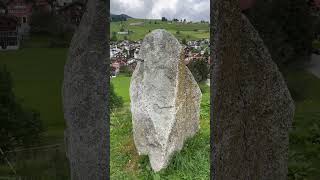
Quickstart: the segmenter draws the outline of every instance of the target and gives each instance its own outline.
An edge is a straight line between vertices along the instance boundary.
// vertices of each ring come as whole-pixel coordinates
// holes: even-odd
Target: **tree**
[[[162,16],[162,21],[167,21],[167,18],[163,17]]]
[[[112,36],[110,40],[113,41],[118,41],[117,34],[116,32],[112,32]]]
[[[130,68],[129,66],[121,66],[120,69],[120,73],[130,77],[131,76],[133,72]]]
[[[31,22],[30,24],[31,28],[31,32],[36,33],[46,33],[51,35],[55,35],[59,34],[62,28],[62,26],[59,20],[58,16],[48,12],[44,12],[40,10],[34,10],[31,17]]]
[[[5,151],[10,150],[16,147],[21,146],[29,146],[39,141],[40,134],[43,130],[42,122],[40,119],[40,115],[37,111],[24,108],[22,108],[22,105],[18,103],[13,91],[13,82],[10,73],[5,66],[1,66],[0,69],[0,124],[0,148]]]
[[[187,45],[187,41],[186,38],[183,38],[182,40],[182,44]]]
[[[121,107],[123,105],[123,101],[122,98],[115,93],[114,88],[112,83],[110,83],[110,109],[112,110],[118,107]]]

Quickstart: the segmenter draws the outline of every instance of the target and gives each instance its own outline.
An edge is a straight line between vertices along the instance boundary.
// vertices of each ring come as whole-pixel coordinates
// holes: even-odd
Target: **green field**
[[[63,116],[61,90],[63,78],[63,74],[64,66],[67,55],[67,49],[59,48],[40,48],[34,43],[35,48],[26,48],[16,51],[0,52],[0,65],[5,64],[11,73],[13,80],[13,86],[16,97],[22,103],[24,107],[34,109],[40,112],[40,117],[43,122],[45,130],[41,139],[40,144],[34,145],[32,147],[40,147],[55,144],[63,144],[56,148],[51,148],[32,151],[22,151],[16,154],[19,161],[13,165],[20,176],[36,176],[51,177],[59,179],[68,179],[68,164],[66,160],[63,143],[64,139],[63,137],[65,125]],[[12,175],[12,171],[6,166],[0,165],[0,175]],[[13,158],[14,154],[9,154],[9,159]],[[46,41],[41,40],[40,39],[42,45]]]
[[[291,70],[288,74],[287,80],[289,85],[294,87],[303,97],[298,98],[301,100],[296,100],[296,109],[295,116],[292,129],[290,133],[289,164],[289,174],[290,180],[298,180],[302,179],[313,180],[320,180],[320,80],[313,75],[308,72],[301,70]]]
[[[40,112],[41,117],[47,130],[47,137],[53,140],[61,139],[64,136],[62,131],[65,127],[62,109],[61,87],[63,79],[63,69],[67,53],[67,49],[37,48],[26,48],[18,51],[0,52],[0,64],[6,64],[13,77],[14,85],[14,91],[16,95],[26,107],[34,109]]]
[[[110,164],[111,168],[111,179],[166,179],[170,180],[181,179],[209,179],[210,166],[209,168],[210,161],[209,157],[210,147],[210,119],[209,114],[210,108],[209,101],[210,97],[209,92],[209,87],[204,84],[200,85],[203,92],[201,107],[200,124],[200,130],[196,135],[196,136],[188,140],[181,152],[175,154],[166,170],[163,170],[158,173],[154,173],[151,169],[149,161],[147,156],[138,156],[134,144],[133,140],[131,119],[129,91],[130,77],[121,75],[115,78],[113,78],[111,82],[113,83],[116,93],[124,99],[124,106],[113,111],[111,118],[110,144],[111,150]]]
[[[313,48],[320,49],[320,40],[314,40],[312,43]]]
[[[209,39],[210,35],[209,30],[209,24],[197,23],[186,24],[182,23],[174,22],[172,24],[168,24],[171,22],[164,22],[160,20],[154,20],[134,19],[128,19],[127,21],[119,22],[112,22],[111,24],[111,28],[110,33],[112,36],[112,32],[119,32],[122,26],[125,30],[129,30],[134,32],[128,35],[117,35],[119,41],[120,40],[124,40],[126,36],[129,40],[142,40],[146,34],[155,29],[165,29],[174,35],[181,41],[184,37],[188,40]],[[142,23],[142,25],[129,25],[133,23]],[[175,32],[180,31],[179,35]],[[154,23],[156,22],[157,24]]]

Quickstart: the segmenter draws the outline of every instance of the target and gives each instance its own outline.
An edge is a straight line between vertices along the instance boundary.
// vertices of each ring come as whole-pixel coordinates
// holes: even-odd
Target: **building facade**
[[[7,13],[8,15],[17,17],[18,20],[21,27],[19,29],[19,33],[23,36],[28,36],[30,29],[30,27],[29,23],[31,22],[31,18],[32,14],[33,3],[25,0],[11,0],[13,1],[9,1],[7,5]]]
[[[73,2],[72,0],[58,0],[56,1],[58,5],[59,6],[65,6]]]
[[[9,50],[15,50],[19,49],[20,43],[20,38],[19,31],[20,23],[19,19],[13,16],[7,15],[0,15],[0,51]]]

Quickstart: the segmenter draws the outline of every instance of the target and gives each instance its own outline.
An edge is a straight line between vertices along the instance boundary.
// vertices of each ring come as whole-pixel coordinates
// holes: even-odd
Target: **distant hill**
[[[116,14],[111,14],[111,21],[115,22],[120,21],[128,21],[126,20],[133,17],[131,17],[125,14],[115,15]]]
[[[188,40],[192,40],[209,39],[210,35],[210,30],[209,23],[194,22],[192,23],[186,23],[167,21],[161,21],[161,19],[142,19],[128,18],[127,21],[119,22],[121,21],[115,22],[111,22],[110,33],[111,38],[115,33],[118,40],[125,40],[125,39],[133,41],[141,40],[149,33],[153,30],[158,29],[165,29],[168,31],[180,40],[184,39]],[[128,34],[117,34],[122,30],[131,32]]]

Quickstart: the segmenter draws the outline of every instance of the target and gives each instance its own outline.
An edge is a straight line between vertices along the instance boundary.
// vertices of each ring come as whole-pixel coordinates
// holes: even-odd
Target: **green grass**
[[[111,179],[181,179],[209,179],[209,163],[210,141],[209,112],[210,108],[209,103],[210,96],[209,93],[209,89],[205,84],[201,84],[201,89],[203,90],[203,94],[201,106],[200,125],[201,126],[200,131],[196,134],[197,135],[186,142],[182,151],[175,154],[172,158],[168,167],[158,173],[154,173],[151,169],[149,161],[147,156],[139,156],[135,148],[133,140],[130,107],[129,89],[130,77],[121,75],[112,79],[116,93],[124,99],[124,107],[115,109],[111,116],[111,130],[110,134],[111,140],[110,139],[111,155],[110,161],[111,171]]]
[[[134,19],[128,19],[127,21],[121,22],[112,22],[111,24],[111,28],[110,33],[112,36],[112,32],[119,32],[122,26],[123,28],[127,30],[133,31],[133,33],[129,35],[117,35],[119,41],[120,40],[124,40],[125,36],[127,36],[129,41],[130,40],[142,40],[146,34],[155,29],[165,29],[174,35],[181,41],[184,37],[188,40],[195,40],[209,38],[209,24],[194,23],[188,24],[179,23],[175,22],[176,23],[169,24],[169,22],[163,22],[160,20],[154,20]],[[139,22],[143,22],[143,24],[141,25],[129,25],[132,23],[136,23]],[[180,34],[175,33],[180,30]],[[154,23],[157,22],[157,24]]]
[[[41,118],[48,130],[53,132],[55,137],[57,134],[57,128],[60,132],[64,127],[64,120],[62,108],[62,101],[61,90],[63,78],[63,69],[66,58],[67,50],[63,49],[35,48],[28,48],[17,51],[0,52],[1,64],[6,64],[13,77],[15,94],[21,101],[23,105],[29,108],[35,109],[40,112]],[[62,137],[63,133],[61,131],[58,136]]]
[[[296,108],[295,117],[293,123],[293,127],[290,133],[289,163],[289,174],[290,180],[301,180],[299,179],[318,180],[320,177],[320,80],[311,74],[305,71],[298,70],[296,71],[292,71],[287,75],[287,79],[289,86],[294,86],[299,89],[297,91],[303,94],[303,98],[296,101]]]
[[[63,134],[65,126],[62,107],[62,101],[61,90],[63,78],[63,72],[64,64],[67,56],[67,49],[41,48],[26,48],[16,51],[0,52],[0,65],[5,64],[12,75],[15,95],[25,108],[29,108],[34,109],[40,112],[40,117],[44,125],[46,130],[43,134],[40,144],[35,145],[38,146],[52,144],[63,143]],[[61,169],[60,167],[67,167],[67,162],[65,158],[65,153],[63,148],[58,153],[54,150],[46,150],[34,152],[35,156],[31,161],[29,158],[30,152],[24,151],[16,154],[20,157],[17,163],[13,163],[19,175],[53,177],[57,169],[60,173],[59,177],[68,177],[68,169],[66,168]],[[0,175],[10,175],[11,173],[7,166],[0,165]],[[52,154],[59,157],[60,160],[58,160],[53,164],[54,160],[49,158],[53,155]],[[38,46],[36,42],[34,42],[34,46]],[[57,178],[61,180],[66,178]]]
[[[122,97],[125,103],[129,103],[130,101],[129,93],[130,81],[130,77],[123,75],[121,75],[114,78],[111,80],[114,86],[114,88],[117,94],[118,95]]]
[[[320,41],[318,40],[314,40],[312,44],[314,48],[320,49]]]

